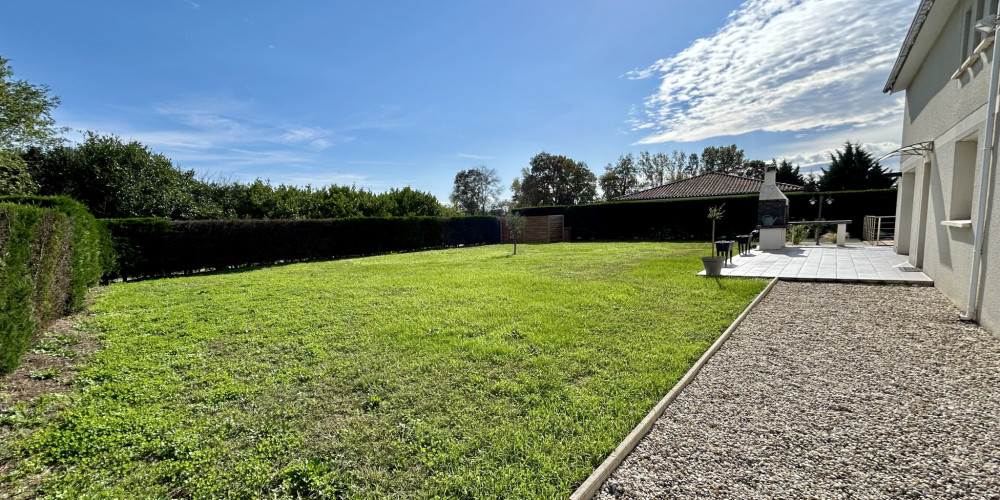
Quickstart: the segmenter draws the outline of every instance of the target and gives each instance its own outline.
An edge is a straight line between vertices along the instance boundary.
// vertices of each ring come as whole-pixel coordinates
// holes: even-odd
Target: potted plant
[[[713,254],[712,256],[702,257],[703,264],[705,268],[706,276],[721,276],[721,271],[724,265],[726,256],[715,256],[715,225],[717,220],[722,218],[724,211],[724,204],[715,206],[709,208],[707,217],[711,220],[711,236],[710,245]]]

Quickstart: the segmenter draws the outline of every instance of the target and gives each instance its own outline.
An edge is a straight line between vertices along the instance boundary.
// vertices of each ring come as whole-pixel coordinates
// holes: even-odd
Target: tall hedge
[[[69,274],[68,244],[71,238],[68,216],[53,210],[9,204],[0,204],[0,374],[14,369],[29,346],[33,334],[39,326],[53,319],[65,309],[69,292]]]
[[[736,196],[666,200],[613,202],[586,205],[537,207],[517,209],[523,215],[565,215],[565,226],[570,227],[573,240],[706,240],[710,238],[711,225],[706,216],[709,207],[725,203],[725,215],[716,224],[716,235],[733,236],[750,232],[756,225],[758,194]],[[866,215],[891,215],[895,213],[896,189],[821,193],[833,197],[834,203],[823,207],[823,219],[848,219],[852,221],[847,230],[851,235],[861,236],[863,227],[863,220]],[[785,193],[789,200],[789,220],[815,220],[819,210],[808,202],[816,192]]]
[[[103,227],[84,205],[68,197],[60,196],[47,197],[29,196],[9,196],[0,198],[0,203],[9,203],[32,206],[44,209],[49,209],[65,214],[68,218],[71,230],[70,251],[70,272],[67,313],[82,309],[87,290],[99,281],[105,268],[111,266],[114,258],[110,248],[107,234]]]
[[[453,246],[499,243],[499,223],[495,217],[471,217],[449,218],[427,217],[354,218],[313,220],[248,220],[170,221],[163,219],[102,219],[117,256],[115,264],[105,273],[105,279],[152,277],[194,272],[287,262],[376,254]]]

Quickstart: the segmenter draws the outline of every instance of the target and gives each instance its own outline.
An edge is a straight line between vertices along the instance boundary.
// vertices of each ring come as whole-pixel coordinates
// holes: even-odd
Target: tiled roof
[[[678,198],[707,197],[759,193],[763,184],[763,180],[727,174],[708,173],[616,198],[618,200],[648,200]],[[778,182],[777,185],[781,191],[804,191],[805,187],[792,184]]]

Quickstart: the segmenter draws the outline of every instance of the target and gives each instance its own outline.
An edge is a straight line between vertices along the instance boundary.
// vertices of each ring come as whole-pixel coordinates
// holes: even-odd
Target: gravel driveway
[[[935,288],[818,283],[780,282],[744,321],[729,340],[663,414],[652,429],[601,488],[595,498],[1000,498],[1000,340],[974,325],[958,322],[958,310]]]

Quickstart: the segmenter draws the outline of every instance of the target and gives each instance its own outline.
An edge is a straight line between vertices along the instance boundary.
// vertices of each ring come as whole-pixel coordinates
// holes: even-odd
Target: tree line
[[[500,199],[501,181],[495,170],[484,166],[461,171],[456,175],[450,199],[456,209],[469,214],[501,213],[511,206],[520,207],[585,204],[600,201],[611,201],[632,193],[703,174],[716,173],[763,179],[765,168],[775,166],[777,182],[800,185],[811,191],[830,191],[885,188],[893,186],[894,180],[888,177],[884,168],[861,146],[848,141],[843,148],[830,155],[830,163],[818,176],[802,174],[800,167],[785,159],[766,161],[746,158],[745,152],[736,145],[706,147],[700,154],[675,150],[671,153],[642,151],[636,155],[630,153],[619,157],[616,163],[608,163],[603,174],[598,178],[585,163],[563,156],[543,152],[534,156],[510,186],[512,196],[510,200]]]
[[[61,103],[48,87],[16,79],[6,59],[0,57],[0,195],[66,195],[84,203],[97,218],[162,217],[178,220],[243,218],[248,219],[284,219],[386,216],[439,216],[457,213],[442,205],[432,194],[407,187],[376,193],[351,186],[297,187],[258,179],[247,183],[216,179],[199,178],[194,171],[178,168],[168,158],[135,141],[124,141],[115,136],[88,133],[79,145],[67,145],[61,134],[67,130],[57,126],[50,112]]]
[[[115,136],[87,133],[83,143],[68,146],[50,113],[60,102],[46,86],[15,79],[6,58],[0,59],[0,194],[66,195],[85,203],[98,218],[163,217],[178,220],[244,218],[273,219],[480,214],[500,214],[512,207],[583,204],[603,200],[609,201],[637,191],[707,173],[719,173],[761,178],[768,164],[778,167],[778,181],[801,185],[813,190],[871,189],[891,186],[892,181],[866,150],[850,142],[831,156],[830,166],[817,177],[802,175],[800,167],[785,160],[750,160],[737,145],[705,147],[701,153],[644,151],[620,156],[616,163],[608,163],[598,178],[583,161],[543,152],[533,156],[510,185],[511,199],[501,200],[501,180],[494,169],[482,166],[457,172],[450,198],[451,206],[442,205],[432,194],[407,187],[378,194],[351,186],[298,187],[257,179],[248,183],[198,177],[194,171],[178,168],[170,159],[135,141],[126,142]]]

